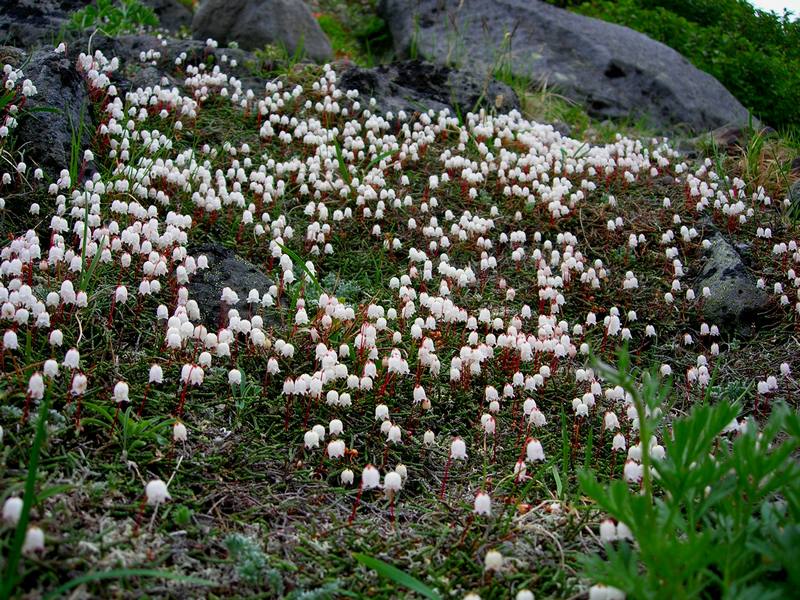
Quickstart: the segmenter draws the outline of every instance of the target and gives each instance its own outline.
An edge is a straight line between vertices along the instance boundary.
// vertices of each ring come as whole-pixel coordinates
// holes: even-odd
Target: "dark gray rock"
[[[167,30],[174,31],[178,31],[183,27],[190,28],[193,16],[192,12],[188,7],[177,0],[141,0],[142,4],[152,9],[158,18],[160,27]]]
[[[42,45],[54,46],[60,31],[67,21],[70,13],[80,9],[89,3],[88,0],[2,0],[0,8],[0,44],[11,45],[26,48],[30,48]]]
[[[34,163],[39,166],[53,179],[57,178],[61,170],[69,168],[72,149],[73,132],[80,133],[81,159],[84,150],[89,144],[90,136],[94,131],[90,110],[90,100],[84,79],[75,67],[74,61],[52,51],[38,50],[23,60],[22,68],[27,78],[31,79],[37,89],[37,94],[27,100],[25,112],[15,133],[18,148]]]
[[[728,123],[745,124],[749,113],[714,77],[695,68],[677,52],[631,29],[572,13],[537,0],[469,0],[445,2],[441,0],[381,0],[381,12],[392,33],[396,51],[406,56],[413,45],[423,57],[439,63],[454,63],[485,74],[502,65],[515,75],[535,82],[546,81],[548,86],[585,105],[590,114],[603,118],[618,118],[636,114],[645,116],[657,127],[685,126],[698,131],[710,130]]]
[[[768,307],[769,297],[765,291],[757,288],[755,278],[748,270],[741,255],[718,231],[710,238],[711,246],[707,252],[707,258],[696,284],[698,290],[709,286],[711,295],[703,301],[703,315],[710,322],[716,324],[721,328],[747,325],[758,321]]]
[[[480,107],[485,107],[503,112],[520,108],[519,99],[510,87],[490,77],[479,78],[468,72],[417,60],[408,60],[366,69],[349,65],[338,76],[338,86],[344,90],[357,89],[362,96],[375,98],[380,111],[384,113],[391,111],[396,115],[401,110],[411,113],[431,109],[438,111],[447,108],[465,114]]]
[[[177,79],[167,74],[156,66],[146,65],[131,74],[126,86],[123,86],[125,91],[135,90],[140,88],[145,89],[149,87],[161,86],[163,88],[169,89],[180,85]]]
[[[269,44],[283,45],[291,55],[302,45],[303,53],[313,59],[321,62],[332,58],[332,49],[329,41],[306,5],[300,0],[204,0],[195,13],[192,25],[193,38],[205,40],[211,38],[224,45],[236,40],[241,48],[252,50],[259,49]]]
[[[209,269],[199,270],[192,278],[187,287],[191,298],[198,302],[203,323],[211,332],[219,329],[220,321],[221,295],[224,288],[229,287],[237,293],[240,301],[234,306],[227,306],[226,311],[232,308],[238,309],[241,318],[247,318],[251,313],[251,308],[246,301],[250,289],[257,289],[262,297],[274,283],[253,264],[236,255],[234,251],[213,242],[193,247],[189,252],[196,257],[204,254],[208,260]],[[261,306],[255,305],[252,314],[256,314]]]

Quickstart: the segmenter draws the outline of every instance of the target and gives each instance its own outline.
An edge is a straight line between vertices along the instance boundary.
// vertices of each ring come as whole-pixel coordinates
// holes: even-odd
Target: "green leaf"
[[[339,144],[338,140],[334,140],[334,145],[336,152],[337,160],[340,172],[343,180],[349,184],[351,182],[351,178],[344,159],[340,144]]]
[[[277,244],[292,260],[296,264],[305,272],[311,282],[322,291],[322,287],[314,274],[306,265],[300,256],[295,252],[286,246],[281,244]]]
[[[399,152],[399,150],[392,151],[388,151],[381,154],[377,156],[370,161],[365,168],[365,172],[369,172],[373,166],[377,164],[386,158],[390,157]]]
[[[193,585],[202,586],[212,586],[217,584],[212,581],[155,569],[117,569],[106,571],[89,573],[75,578],[60,586],[44,596],[45,600],[61,597],[69,590],[84,584],[109,579],[125,579],[135,577],[147,577],[171,580]]]
[[[397,568],[379,559],[360,553],[355,553],[354,558],[359,562],[367,567],[376,571],[379,575],[392,581],[399,585],[414,591],[426,598],[433,600],[441,600],[439,593],[412,576]]]
[[[87,287],[98,264],[106,243],[106,235],[101,240],[100,244],[87,271],[82,268],[80,281],[79,284],[79,290],[84,291]],[[84,260],[85,258],[85,251],[84,253]]]
[[[563,486],[561,478],[558,469],[556,465],[552,465],[551,468],[556,487],[557,496],[559,500],[563,499]]]

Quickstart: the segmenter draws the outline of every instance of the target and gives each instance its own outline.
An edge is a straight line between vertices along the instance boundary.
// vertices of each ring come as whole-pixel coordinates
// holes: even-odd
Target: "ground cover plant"
[[[599,144],[571,138],[515,112],[380,114],[372,100],[338,87],[335,68],[300,64],[256,90],[243,89],[211,39],[197,61],[177,56],[169,69],[182,85],[118,91],[115,77],[137,67],[83,48],[56,48],[76,63],[92,92],[91,148],[74,147],[71,169],[46,174],[15,143],[15,126],[36,90],[19,67],[3,68],[0,302],[3,336],[0,416],[1,596],[60,594],[79,588],[92,595],[137,596],[389,597],[589,597],[593,598],[780,597],[799,582],[793,550],[798,536],[797,328],[800,317],[797,235],[788,198],[728,171],[724,160],[686,159],[664,138],[635,139],[618,134]],[[739,248],[766,299],[761,311],[741,319],[707,317],[715,292],[699,282],[706,258],[720,238]],[[234,250],[272,279],[265,289],[218,289],[218,317],[193,298],[194,282],[211,268],[207,245]]]
[[[153,11],[136,0],[122,0],[118,2],[111,0],[97,0],[97,3],[89,4],[84,8],[72,14],[68,28],[77,31],[83,31],[98,28],[110,35],[116,35],[122,33],[136,31],[148,27],[154,27],[158,25],[158,19]]]

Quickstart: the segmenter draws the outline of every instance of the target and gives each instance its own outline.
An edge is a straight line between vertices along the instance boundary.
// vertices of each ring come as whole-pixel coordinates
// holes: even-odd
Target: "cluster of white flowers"
[[[30,79],[25,78],[23,71],[15,68],[9,64],[4,64],[2,71],[2,90],[0,90],[0,97],[3,101],[0,111],[0,143],[9,136],[10,132],[17,127],[19,111],[24,104],[27,98],[37,95],[37,88]],[[9,183],[4,179],[3,184]]]
[[[53,203],[46,246],[32,229],[14,238],[0,250],[0,319],[4,326],[2,357],[21,358],[21,339],[45,340],[50,356],[25,377],[26,401],[39,403],[48,385],[62,385],[72,398],[86,395],[90,383],[82,353],[91,352],[85,337],[75,333],[76,319],[99,306],[109,307],[107,326],[126,328],[125,317],[151,311],[157,325],[153,351],[160,354],[141,383],[124,371],[112,381],[91,381],[119,405],[144,401],[151,386],[171,387],[179,398],[172,440],[187,445],[192,392],[224,372],[233,395],[245,385],[244,359],[276,393],[270,399],[285,411],[288,431],[306,457],[326,458],[344,486],[355,482],[359,444],[379,444],[385,456],[411,446],[438,454],[446,464],[441,494],[446,494],[447,470],[488,456],[487,441],[501,446],[498,470],[518,483],[558,449],[546,431],[564,408],[577,432],[593,423],[607,433],[599,443],[612,455],[628,452],[619,475],[634,486],[644,478],[638,414],[630,396],[586,366],[587,356],[626,341],[635,347],[650,345],[660,332],[642,316],[695,312],[715,290],[693,290],[690,277],[698,249],[709,245],[697,223],[708,215],[731,230],[758,224],[757,239],[770,241],[777,266],[760,284],[800,314],[797,240],[778,241],[770,216],[776,207],[762,189],[748,196],[744,181],[720,179],[709,160],[694,169],[661,139],[647,143],[618,136],[613,143],[589,146],[514,112],[508,114],[468,113],[462,122],[447,111],[379,116],[356,92],[338,89],[336,72],[326,64],[320,77],[305,87],[273,80],[260,91],[246,89],[221,66],[191,65],[185,53],[174,60],[185,76],[182,88],[146,87],[119,96],[112,80],[120,62],[97,51],[77,60],[104,115],[96,136],[111,169],[76,182],[66,170],[48,187]],[[243,246],[252,248],[276,283],[266,289],[220,290],[221,322],[209,329],[189,288],[193,278],[210,266],[206,257],[189,252],[195,231],[223,223]],[[353,243],[367,243],[398,268],[381,296],[358,306],[318,289],[317,277]],[[601,192],[650,181],[664,173],[676,177],[686,196],[662,200],[666,226],[640,229],[624,217],[618,198]],[[229,102],[255,130],[248,142],[192,146],[180,143],[184,128],[195,124],[210,100]],[[685,377],[686,388],[709,386],[722,323],[703,323],[695,331],[682,320],[678,342],[692,355]],[[603,211],[598,235],[627,255],[624,268],[614,270],[573,226],[581,210]],[[361,466],[359,493],[381,487],[393,501],[412,474],[400,463],[391,467]],[[648,251],[664,262],[665,280],[654,285],[638,270],[637,258]],[[758,383],[758,394],[768,398],[792,378],[786,363]],[[25,97],[37,92],[20,71],[4,66],[5,87]],[[114,274],[112,283],[89,296],[83,282],[97,268]],[[146,484],[146,503],[156,506],[172,497],[161,479]],[[601,538],[608,541],[631,537],[624,524],[607,521],[600,525]],[[492,517],[492,498],[479,486],[474,501],[474,515]],[[485,556],[486,571],[504,570],[503,555],[492,549]],[[20,499],[9,497],[3,509],[3,520],[14,521]],[[447,417],[463,401],[474,424]],[[655,460],[664,459],[664,448],[655,437],[645,442]],[[347,437],[343,431],[369,426],[382,435]],[[594,587],[591,598],[619,598],[614,588]],[[11,104],[0,132],[3,138],[16,123]],[[270,318],[285,309],[288,326],[282,329]],[[158,50],[141,54],[142,62],[160,59]],[[451,443],[438,449],[435,429]],[[14,173],[2,173],[3,186],[13,185]],[[43,540],[32,534],[30,548],[43,546]],[[664,363],[660,374],[670,377],[674,367]],[[289,244],[311,259],[300,262]],[[246,297],[247,315],[235,308]],[[428,168],[421,184],[413,175]],[[86,162],[99,158],[87,150]]]

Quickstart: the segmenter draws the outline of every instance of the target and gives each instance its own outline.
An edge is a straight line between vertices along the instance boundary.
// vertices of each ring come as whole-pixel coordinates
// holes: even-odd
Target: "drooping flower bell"
[[[118,381],[115,385],[113,392],[114,399],[118,404],[129,401],[129,387],[127,383],[123,381]]]
[[[145,491],[148,506],[149,505],[156,506],[172,498],[171,497],[168,491],[166,483],[160,479],[155,479],[150,481],[146,484]]]
[[[19,520],[23,506],[23,502],[22,498],[14,496],[7,498],[3,506],[2,515],[3,521],[10,526],[15,526]]]
[[[26,555],[43,552],[45,548],[45,536],[43,530],[36,526],[31,526],[27,529],[22,549],[22,553]]]
[[[488,493],[482,492],[478,492],[475,498],[474,505],[474,513],[478,515],[489,516],[491,515],[491,498]]]
[[[368,464],[362,472],[362,486],[364,490],[375,488],[380,486],[380,473],[377,468],[370,464]]]
[[[450,458],[456,460],[467,460],[466,444],[460,437],[456,437],[451,444]]]

